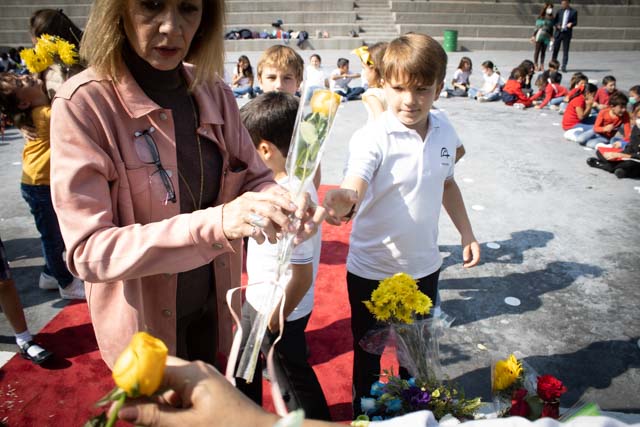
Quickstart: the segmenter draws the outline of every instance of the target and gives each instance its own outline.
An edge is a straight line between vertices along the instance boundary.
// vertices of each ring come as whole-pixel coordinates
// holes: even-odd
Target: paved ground
[[[474,228],[483,249],[483,264],[472,270],[461,269],[459,238],[446,214],[442,215],[440,241],[445,260],[441,280],[443,310],[457,319],[442,341],[441,352],[446,374],[462,383],[470,395],[489,395],[490,360],[518,350],[538,372],[553,374],[563,379],[570,389],[562,403],[570,405],[582,397],[610,410],[640,413],[640,269],[638,211],[640,204],[640,180],[617,180],[613,175],[587,167],[584,160],[593,153],[563,140],[559,115],[551,111],[519,111],[500,104],[478,104],[465,99],[440,99],[436,105],[448,113],[468,152],[456,169],[456,178],[464,195]],[[0,231],[8,251],[32,331],[37,331],[65,305],[55,292],[39,291],[36,281],[42,265],[39,243],[31,217],[19,192],[21,138],[11,131],[0,146],[0,174],[4,203],[0,205]],[[569,73],[582,69],[590,78],[600,80],[607,74],[615,75],[622,90],[640,82],[633,70],[640,69],[640,56],[625,52],[601,53],[596,57],[584,52],[572,54]],[[366,114],[360,102],[344,103],[322,163],[324,184],[339,184],[349,137],[365,120]],[[468,54],[477,68],[471,82],[480,82],[479,63],[490,58],[506,73],[530,52],[473,52]],[[0,350],[14,351],[11,334],[5,319],[0,317]],[[349,52],[321,51],[325,64],[334,64],[340,55],[356,60]],[[450,54],[449,76],[453,71],[462,53]],[[520,306],[510,306],[504,302],[507,297],[519,298]],[[250,51],[248,55],[254,64],[260,53]],[[500,244],[499,249],[489,249],[488,242]]]

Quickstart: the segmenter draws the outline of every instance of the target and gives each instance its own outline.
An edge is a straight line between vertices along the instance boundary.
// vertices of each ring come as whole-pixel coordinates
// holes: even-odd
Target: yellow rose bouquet
[[[38,39],[34,48],[28,48],[20,50],[20,58],[24,61],[27,68],[31,73],[39,73],[44,71],[52,65],[57,63],[67,70],[78,62],[78,55],[76,46],[60,37],[46,34],[42,34]]]
[[[85,427],[91,426],[95,427],[102,426],[110,427],[114,425],[119,411],[127,397],[134,398],[153,395],[161,385],[165,368],[168,350],[165,344],[160,340],[144,332],[138,332],[132,338],[129,344],[117,359],[113,369],[112,374],[116,387],[109,393],[97,402],[95,406],[103,406],[116,401],[116,406],[107,419],[105,412],[85,423]]]
[[[327,89],[315,90],[310,98],[307,92],[309,88],[305,85],[301,96],[292,138],[285,167],[289,178],[287,186],[294,200],[304,193],[313,180],[319,166],[325,144],[332,128],[341,100],[341,96]],[[283,297],[283,292],[277,288],[283,286],[280,282],[289,265],[293,247],[294,233],[287,233],[278,243],[278,264],[275,276],[271,282],[273,286],[254,320],[245,349],[240,358],[236,375],[250,382],[252,381],[267,323],[270,314]]]

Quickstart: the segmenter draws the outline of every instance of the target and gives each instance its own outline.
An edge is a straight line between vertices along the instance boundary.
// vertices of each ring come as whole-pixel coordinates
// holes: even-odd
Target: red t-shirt
[[[507,105],[511,105],[515,103],[521,103],[528,107],[531,106],[532,102],[522,91],[521,86],[522,86],[520,82],[513,79],[509,79],[503,88],[503,92],[505,92],[516,96],[515,102],[507,103]]]
[[[598,89],[594,98],[594,103],[605,105],[608,105],[610,94],[606,89],[605,87],[602,87]]]
[[[563,116],[562,124],[563,130],[568,130],[572,128],[581,122],[577,114],[576,110],[577,106],[583,109],[583,112],[586,107],[585,96],[581,94],[574,98],[569,102],[567,107]]]
[[[595,132],[609,139],[613,138],[616,134],[621,126],[624,126],[624,140],[628,142],[630,138],[631,129],[630,122],[630,118],[628,112],[625,111],[622,116],[613,116],[610,114],[611,108],[607,108],[601,111],[600,111],[597,117],[593,128]],[[613,129],[609,132],[604,132],[604,127],[610,124],[613,124]]]

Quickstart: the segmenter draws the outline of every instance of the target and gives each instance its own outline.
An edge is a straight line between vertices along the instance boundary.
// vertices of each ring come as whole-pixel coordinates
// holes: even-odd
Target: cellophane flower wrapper
[[[292,200],[296,200],[308,185],[312,185],[313,179],[319,166],[326,142],[331,132],[341,99],[339,95],[327,90],[315,91],[312,97],[308,100],[307,92],[309,88],[305,82],[300,100],[292,138],[285,167],[289,178],[288,185]],[[282,296],[273,291],[264,301],[264,311],[259,311],[259,315],[253,323],[245,349],[241,357],[238,372],[239,376],[249,381],[253,378],[261,344],[267,327],[270,314],[276,307]],[[294,244],[295,233],[285,233],[278,243],[278,265],[272,283],[279,283],[289,265]],[[299,226],[299,220],[291,215],[294,225]]]
[[[496,383],[496,365],[501,360],[507,360],[496,357],[492,358],[491,369],[492,400],[494,411],[498,417],[506,416],[511,408],[513,392],[518,389],[523,388],[527,390],[528,395],[537,395],[537,382],[538,372],[529,364],[524,359],[524,355],[517,351],[512,354],[522,366],[522,373],[514,383],[508,387],[502,390],[496,390],[494,386]]]
[[[366,351],[373,354],[382,354],[387,346],[395,347],[398,360],[400,365],[408,370],[411,375],[418,380],[429,382],[437,381],[443,378],[439,352],[439,339],[442,334],[442,325],[437,318],[416,319],[412,324],[398,323],[393,323],[368,332],[361,340],[359,344]]]

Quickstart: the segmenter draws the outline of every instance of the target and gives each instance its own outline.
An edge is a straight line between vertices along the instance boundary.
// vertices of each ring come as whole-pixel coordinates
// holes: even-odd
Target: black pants
[[[291,411],[301,408],[305,411],[305,418],[331,421],[327,403],[321,387],[314,371],[307,359],[307,346],[305,334],[305,330],[311,314],[293,321],[286,321],[282,337],[274,351],[274,358],[275,372],[287,409]],[[240,378],[236,378],[237,388],[256,403],[262,406],[262,371],[264,364],[260,358],[251,384]],[[245,303],[243,307],[242,321],[243,335],[241,350],[244,350],[251,328],[252,321],[256,318],[257,312],[250,304]],[[262,344],[262,353],[265,357],[277,335],[267,331]]]
[[[535,43],[534,58],[534,64],[544,66],[546,52],[547,46],[544,42],[540,41],[539,41]]]
[[[592,163],[592,167],[600,168],[608,172],[613,173],[618,169],[624,170],[626,177],[631,178],[636,178],[640,177],[640,162],[630,160],[622,161],[618,161],[614,162],[606,160],[600,153],[601,152],[596,151],[597,159]]]
[[[200,360],[217,367],[218,369],[222,368],[217,357],[217,309],[215,297],[209,297],[202,309],[190,314],[180,317],[177,321],[176,341],[177,346],[176,355],[181,358],[191,361]]]
[[[563,48],[562,69],[565,70],[568,62],[570,42],[571,42],[571,36],[567,31],[557,33],[554,42],[552,58],[553,60],[557,60],[560,47],[561,43]]]
[[[351,309],[351,327],[353,339],[354,358],[353,363],[353,401],[354,417],[362,414],[360,403],[360,398],[369,396],[371,385],[380,378],[380,355],[368,353],[358,344],[368,331],[376,326],[376,320],[366,307],[362,301],[369,300],[373,291],[378,287],[380,281],[365,279],[347,271],[347,282],[349,298]],[[418,286],[421,291],[431,298],[435,305],[437,297],[438,282],[440,270],[439,270],[423,278],[418,279]],[[409,374],[401,367],[401,376],[406,378]]]

